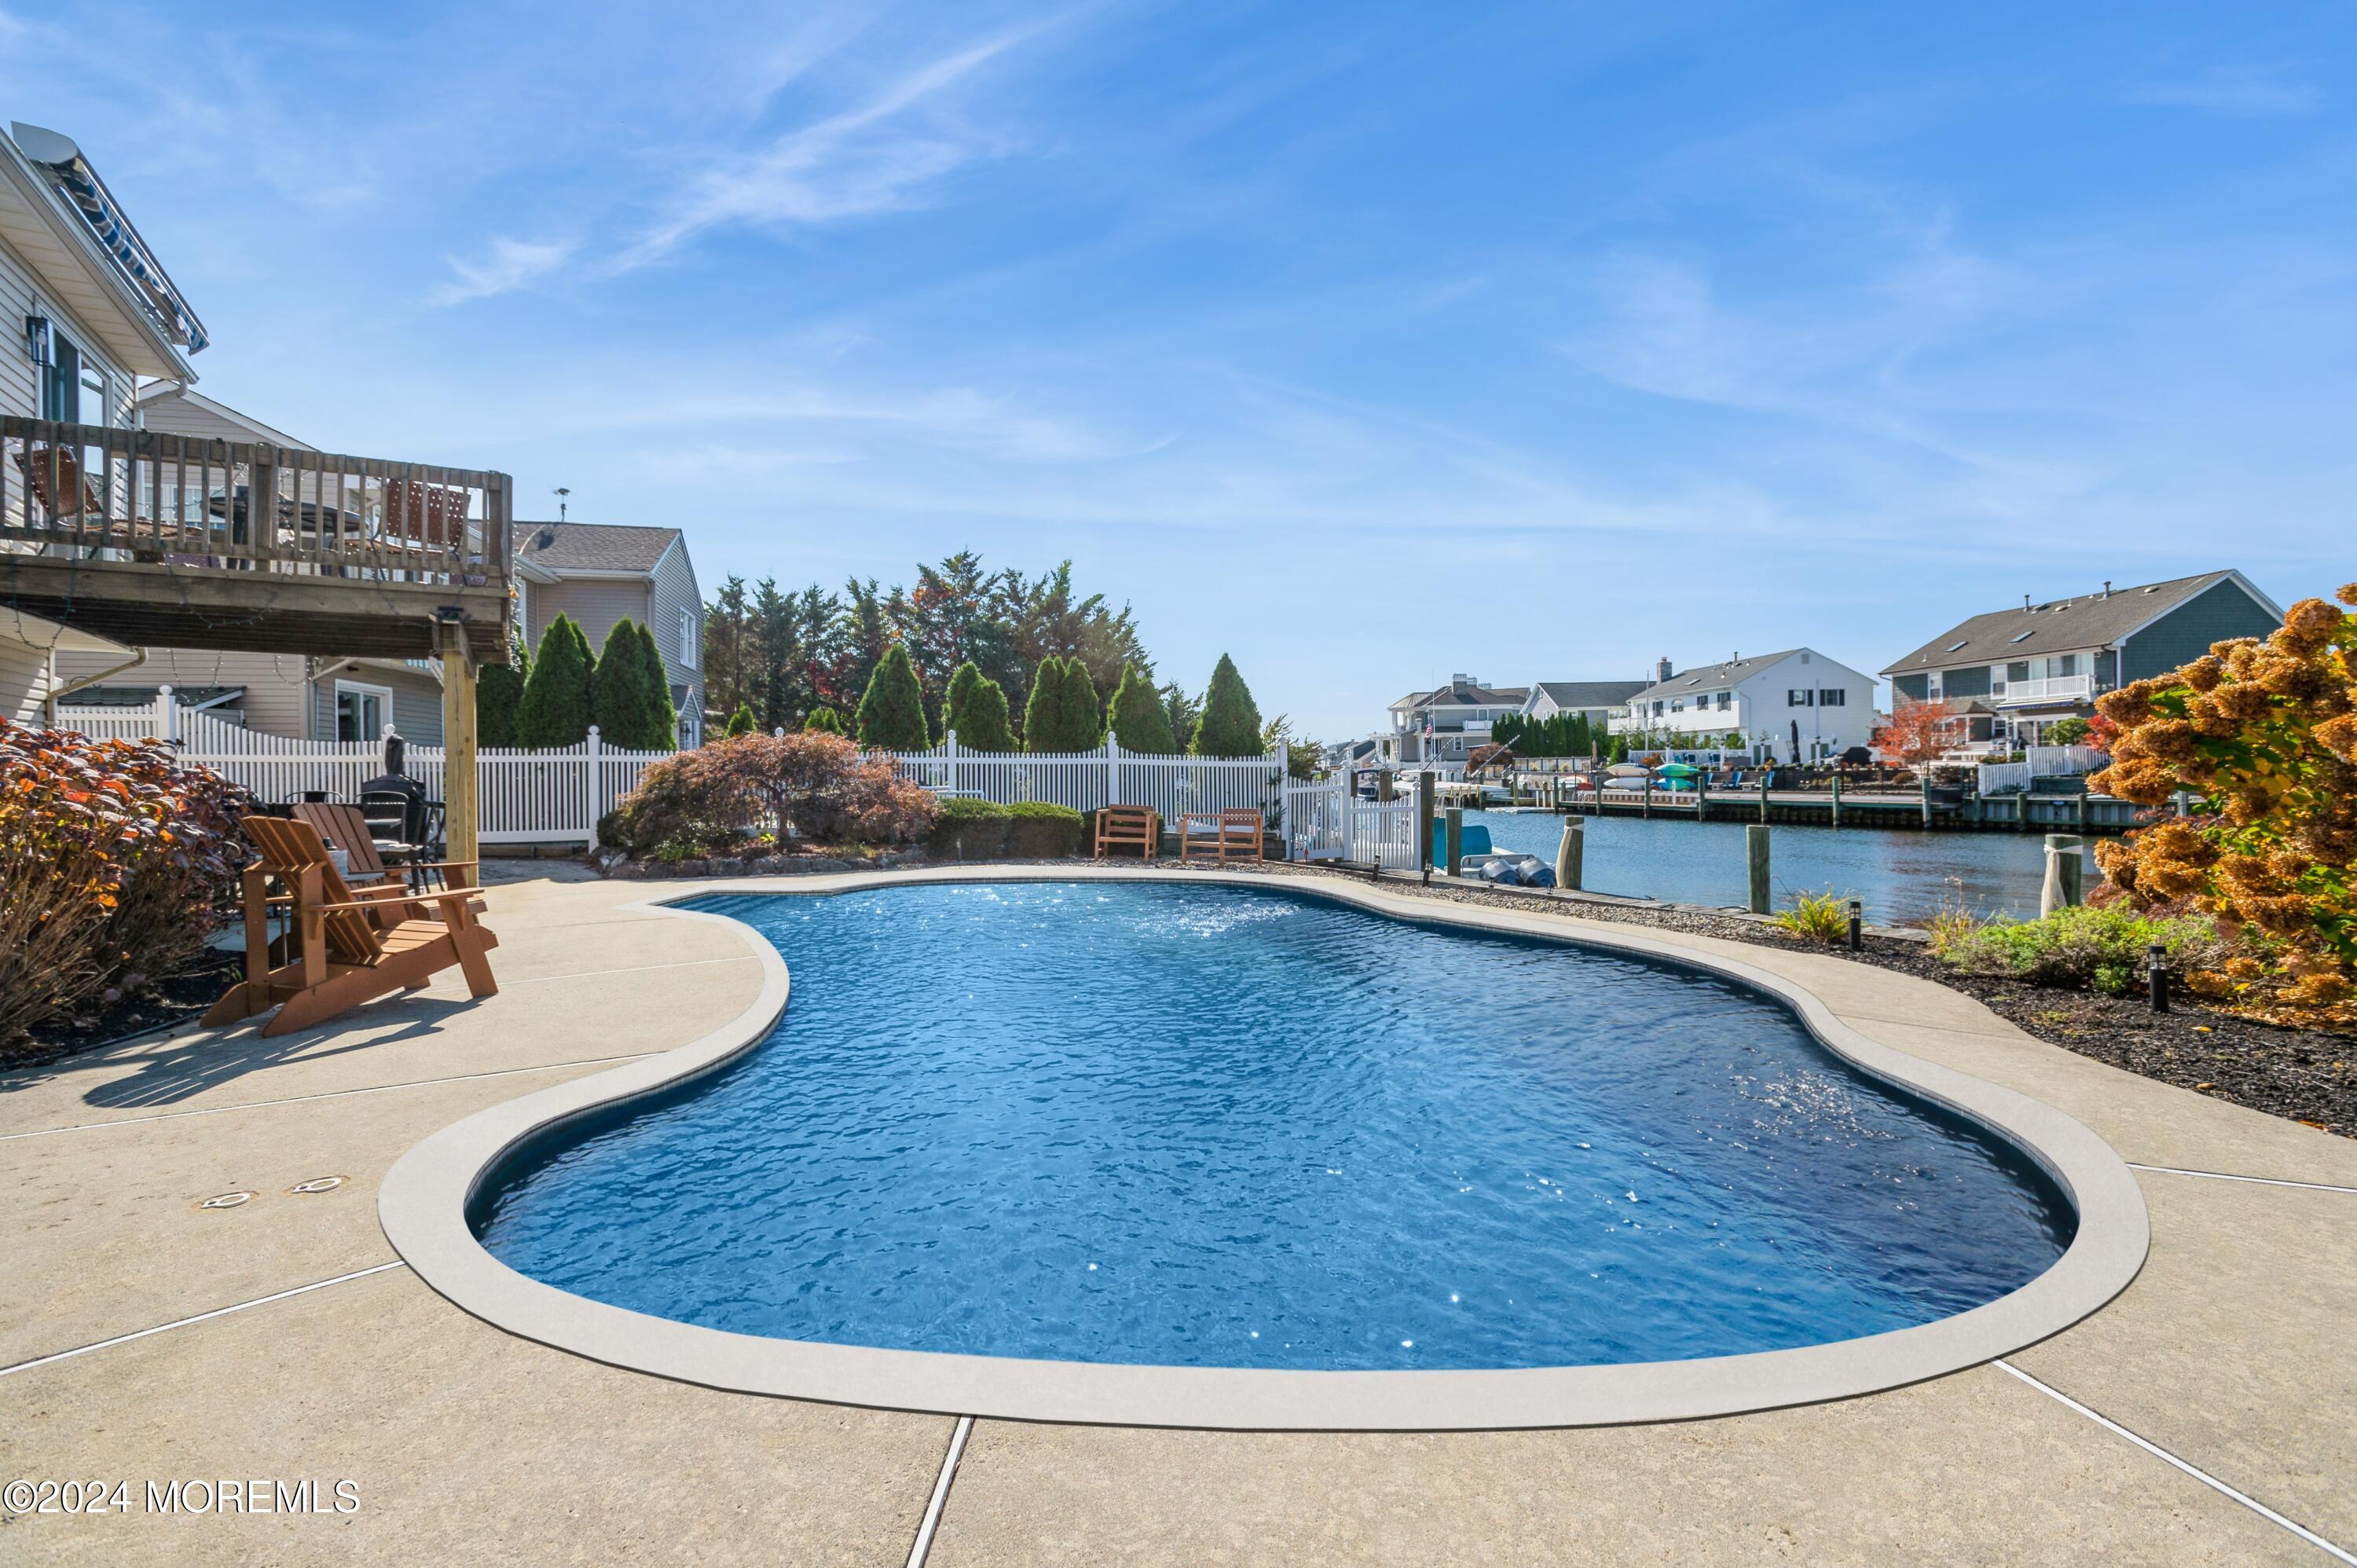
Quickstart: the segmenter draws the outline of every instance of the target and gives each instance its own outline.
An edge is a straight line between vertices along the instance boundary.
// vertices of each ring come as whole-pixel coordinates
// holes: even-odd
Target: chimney
[[[2105,599],[2111,596],[2112,591],[2112,580],[2104,580],[2103,586],[2103,593],[2101,596]]]
[[[2030,611],[2032,607],[2030,596],[2027,592],[2024,596],[2024,608],[2025,612]]]
[[[1654,678],[1655,683],[1666,682],[1672,679],[1674,672],[1670,660],[1665,656],[1657,660]]]

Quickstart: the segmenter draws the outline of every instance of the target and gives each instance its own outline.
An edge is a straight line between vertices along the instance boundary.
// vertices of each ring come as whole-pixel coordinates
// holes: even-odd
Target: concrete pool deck
[[[131,1508],[95,1515],[0,1515],[0,1560],[110,1563],[906,1562],[939,1480],[955,1421],[721,1392],[606,1367],[494,1329],[443,1301],[401,1263],[377,1226],[376,1190],[395,1159],[432,1132],[521,1094],[694,1039],[740,1014],[761,986],[748,933],[626,907],[685,892],[755,890],[759,884],[602,883],[571,866],[510,867],[490,896],[501,994],[475,1005],[448,980],[317,1030],[264,1042],[251,1028],[154,1036],[0,1078],[0,1152],[15,1195],[0,1308],[0,1479],[130,1481]],[[2088,1124],[2136,1168],[2153,1230],[2145,1270],[2112,1305],[2055,1337],[1996,1362],[1877,1395],[1754,1414],[1656,1425],[1479,1434],[1218,1433],[976,1422],[930,1544],[931,1563],[1071,1562],[2328,1563],[2357,1547],[2357,1144],[2136,1078],[2030,1039],[1958,993],[1834,958],[1662,934],[1788,975],[1870,1039],[2038,1098]],[[145,1481],[316,1482],[316,1508],[332,1510],[335,1481],[357,1483],[352,1512],[159,1515],[145,1511]],[[258,1195],[231,1208],[196,1206],[232,1191]],[[348,1178],[324,1193],[289,1190],[330,1175]]]

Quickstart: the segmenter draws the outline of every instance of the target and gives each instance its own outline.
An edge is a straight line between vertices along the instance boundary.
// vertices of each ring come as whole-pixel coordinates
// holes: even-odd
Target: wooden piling
[[[1750,824],[1746,830],[1749,895],[1749,907],[1751,913],[1764,915],[1770,911],[1770,843],[1771,829],[1765,824]]]
[[[1577,890],[1581,888],[1584,871],[1584,822],[1578,816],[1566,817],[1555,865],[1557,886],[1564,889]]]
[[[1836,829],[1842,826],[1842,775],[1836,770],[1832,776],[1831,797],[1831,825]]]
[[[1420,881],[1428,886],[1431,870],[1431,844],[1435,796],[1433,773],[1426,769],[1416,774],[1417,827],[1417,866]]]

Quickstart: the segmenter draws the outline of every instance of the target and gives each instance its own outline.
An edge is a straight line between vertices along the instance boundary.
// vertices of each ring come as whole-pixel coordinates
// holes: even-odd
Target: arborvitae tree
[[[569,617],[560,611],[544,630],[523,688],[517,718],[517,741],[522,747],[554,748],[575,746],[585,740],[592,716],[592,660],[587,637]]]
[[[626,616],[615,623],[597,660],[591,677],[592,717],[604,745],[627,749],[643,749],[650,717],[645,714],[646,682],[637,623]]]
[[[962,747],[988,752],[1011,752],[1017,749],[1009,725],[1007,704],[1004,690],[996,682],[984,675],[973,660],[961,663],[949,683],[943,704],[943,732],[955,734]]]
[[[518,746],[518,718],[530,663],[528,652],[519,639],[511,644],[509,663],[485,666],[479,674],[477,687],[478,718],[478,745],[484,748],[511,748]]]
[[[809,714],[803,727],[805,731],[842,735],[845,733],[844,723],[836,710],[830,706],[822,705],[813,710]]]
[[[741,703],[726,722],[725,735],[731,737],[754,733],[757,728],[757,721],[749,705]]]
[[[1077,660],[1051,656],[1042,661],[1034,677],[1031,699],[1026,712],[1025,733],[1027,749],[1034,753],[1071,753],[1090,750],[1103,743],[1095,692],[1084,665]]]
[[[922,750],[930,745],[919,678],[904,645],[891,643],[877,664],[858,709],[858,738],[861,746],[895,750]]]
[[[1209,757],[1245,757],[1261,755],[1262,720],[1255,703],[1231,659],[1223,653],[1215,668],[1203,702],[1201,716],[1193,734],[1189,748],[1194,755]]]
[[[1147,674],[1134,663],[1125,664],[1121,679],[1109,705],[1106,725],[1125,750],[1143,754],[1173,755],[1180,752],[1162,696]]]
[[[639,749],[669,750],[679,745],[679,715],[672,695],[669,671],[650,625],[640,624],[636,637],[640,646],[640,671],[644,688],[640,704],[646,725]]]

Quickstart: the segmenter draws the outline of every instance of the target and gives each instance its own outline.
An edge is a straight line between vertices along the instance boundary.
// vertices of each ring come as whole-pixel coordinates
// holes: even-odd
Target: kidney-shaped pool
[[[2040,1165],[1982,1126],[1863,1073],[1821,1046],[1783,1002],[1713,973],[1611,950],[1416,922],[1284,891],[1157,881],[897,886],[830,897],[718,896],[685,906],[744,920],[773,943],[791,972],[791,1004],[762,1046],[689,1085],[591,1113],[517,1148],[476,1190],[470,1219],[484,1248],[520,1273],[595,1301],[711,1328],[821,1344],[1085,1362],[1318,1371],[1555,1368],[1688,1359],[1819,1345],[1928,1324],[2005,1296],[2050,1267],[2072,1240],[2074,1209]]]

